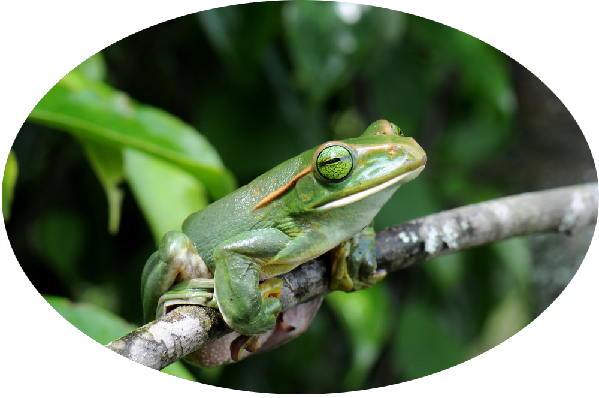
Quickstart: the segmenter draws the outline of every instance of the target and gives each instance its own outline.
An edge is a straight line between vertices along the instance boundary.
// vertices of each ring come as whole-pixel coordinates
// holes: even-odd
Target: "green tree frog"
[[[293,338],[306,329],[320,304],[321,299],[312,300],[282,314],[278,296],[283,282],[277,277],[328,251],[333,252],[331,289],[350,291],[369,287],[385,276],[385,271],[377,270],[374,252],[374,234],[371,224],[374,217],[399,186],[416,178],[424,168],[427,160],[426,154],[413,138],[404,137],[397,126],[384,120],[375,121],[359,138],[328,142],[286,161],[244,186],[188,217],[182,225],[182,232],[172,231],[165,235],[157,251],[148,259],[142,275],[142,298],[146,322],[162,315],[174,306],[182,304],[198,304],[219,309],[226,323],[235,331],[185,358],[199,366],[216,366],[244,358],[252,352],[266,350]]]

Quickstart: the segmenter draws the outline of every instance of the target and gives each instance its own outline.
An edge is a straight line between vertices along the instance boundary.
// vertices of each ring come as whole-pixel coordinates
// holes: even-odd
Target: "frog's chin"
[[[336,200],[323,205],[316,208],[316,210],[326,210],[344,206],[351,204],[370,196],[385,189],[400,183],[402,184],[410,181],[417,177],[421,173],[425,166],[424,164],[418,168],[400,175],[376,186]]]

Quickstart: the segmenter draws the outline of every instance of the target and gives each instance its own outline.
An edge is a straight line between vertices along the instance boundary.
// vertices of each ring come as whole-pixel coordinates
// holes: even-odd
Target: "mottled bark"
[[[570,235],[596,222],[599,197],[597,183],[574,186],[512,196],[454,209],[413,220],[378,233],[376,239],[378,267],[391,272],[396,271],[435,257],[517,236],[554,232]],[[154,369],[160,369],[231,331],[215,309],[196,306],[180,306],[165,316],[146,325],[107,346],[115,352]],[[284,280],[281,298],[284,311],[318,296],[328,293],[329,277],[329,261],[326,255],[302,265],[291,272],[280,277]]]
[[[109,344],[108,348],[134,361],[154,369],[161,369],[178,360],[189,353],[227,334],[230,330],[223,320],[218,311],[212,308],[199,306],[181,306],[170,312],[164,316],[145,325]]]

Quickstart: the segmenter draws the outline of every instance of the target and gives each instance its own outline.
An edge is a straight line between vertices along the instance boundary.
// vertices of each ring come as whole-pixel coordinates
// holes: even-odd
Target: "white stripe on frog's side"
[[[358,201],[374,194],[400,182],[408,182],[414,179],[421,173],[425,166],[423,165],[416,169],[403,174],[396,177],[379,185],[343,198],[339,199],[316,208],[316,210],[326,210],[335,208],[345,206]]]

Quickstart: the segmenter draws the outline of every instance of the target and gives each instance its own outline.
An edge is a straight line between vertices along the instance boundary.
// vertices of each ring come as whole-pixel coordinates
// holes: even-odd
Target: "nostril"
[[[425,154],[422,158],[422,163],[425,164],[426,164],[427,160],[427,156]]]

